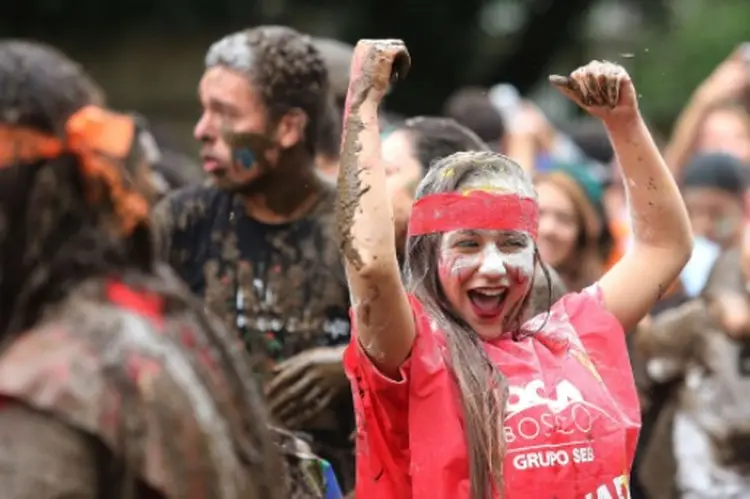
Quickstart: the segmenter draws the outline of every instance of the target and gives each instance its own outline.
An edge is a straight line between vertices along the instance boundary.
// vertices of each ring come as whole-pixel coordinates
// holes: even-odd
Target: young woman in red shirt
[[[678,190],[639,113],[633,84],[622,66],[595,61],[566,77],[551,77],[552,84],[606,125],[623,171],[633,217],[634,245],[601,280],[579,293],[567,294],[539,317],[526,317],[538,255],[535,242],[538,212],[533,185],[520,166],[505,156],[486,152],[457,153],[434,164],[419,187],[409,226],[404,282],[401,277],[394,249],[394,232],[380,156],[378,106],[391,84],[409,68],[409,56],[402,42],[393,40],[362,40],[355,50],[348,95],[339,181],[339,228],[352,298],[353,338],[344,362],[352,383],[357,415],[357,499],[628,498],[628,477],[640,425],[638,403],[623,334],[638,322],[678,274],[690,255],[692,241],[687,215]]]

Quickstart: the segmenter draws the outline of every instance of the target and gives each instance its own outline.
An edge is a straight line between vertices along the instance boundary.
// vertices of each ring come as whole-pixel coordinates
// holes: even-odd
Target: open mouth
[[[501,315],[505,297],[507,293],[507,288],[499,288],[497,289],[476,289],[468,291],[468,296],[475,314],[481,318],[495,318]]]

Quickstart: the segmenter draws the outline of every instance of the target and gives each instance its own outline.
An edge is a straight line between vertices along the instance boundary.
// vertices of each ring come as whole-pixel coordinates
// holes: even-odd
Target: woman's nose
[[[489,277],[503,277],[507,272],[505,265],[505,260],[501,252],[494,246],[488,246],[483,252],[481,264],[478,271],[484,276]]]

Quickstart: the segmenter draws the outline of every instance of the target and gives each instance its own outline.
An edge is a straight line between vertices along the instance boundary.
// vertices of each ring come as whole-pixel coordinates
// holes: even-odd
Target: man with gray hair
[[[341,362],[343,347],[349,342],[349,298],[334,232],[334,187],[316,174],[315,159],[330,100],[330,84],[325,64],[310,38],[286,26],[261,26],[228,35],[211,46],[205,59],[206,67],[198,89],[203,112],[195,128],[195,138],[200,141],[203,169],[211,176],[211,183],[182,189],[165,198],[156,209],[154,217],[160,251],[196,294],[204,299],[206,307],[235,328],[256,363],[258,374],[265,384],[273,420],[288,429],[311,434],[315,452],[332,462],[345,486],[353,485],[353,454],[348,437],[353,425],[351,398]]]

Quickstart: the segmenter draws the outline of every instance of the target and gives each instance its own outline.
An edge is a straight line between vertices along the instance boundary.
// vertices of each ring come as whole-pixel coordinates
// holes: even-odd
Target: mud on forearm
[[[643,120],[638,115],[633,120],[607,129],[622,172],[624,185],[630,210],[635,241],[649,246],[669,248],[684,247],[687,253],[690,247],[690,232],[687,214],[678,188]]]
[[[370,65],[366,59],[379,56],[374,48],[365,54],[356,53],[353,61],[344,117],[343,136],[338,181],[337,212],[337,225],[342,253],[348,266],[358,272],[387,254],[395,255],[391,207],[386,195],[384,170],[380,161],[380,133],[378,119],[378,102],[374,96],[376,80],[383,76],[364,69],[365,65]]]

